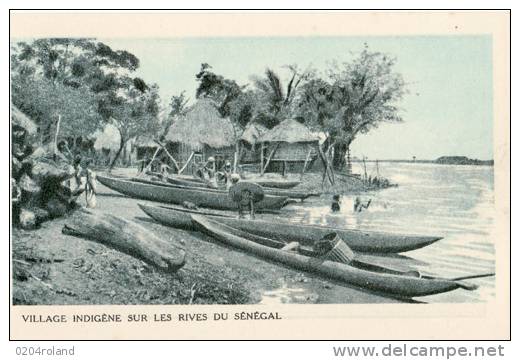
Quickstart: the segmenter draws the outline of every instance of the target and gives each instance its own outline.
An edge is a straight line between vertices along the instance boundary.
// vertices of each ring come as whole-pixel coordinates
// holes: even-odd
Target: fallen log
[[[139,225],[134,222],[110,214],[97,211],[90,209],[82,209],[74,213],[64,226],[61,232],[65,234],[79,237],[99,243],[143,261],[153,266],[162,271],[169,272],[175,272],[185,264],[185,251],[168,242],[161,239],[148,230]]]

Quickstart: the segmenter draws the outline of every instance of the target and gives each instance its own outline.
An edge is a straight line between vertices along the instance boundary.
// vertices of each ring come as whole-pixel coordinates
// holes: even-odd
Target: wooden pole
[[[264,172],[264,170],[263,172],[264,164],[264,142],[262,142],[261,145],[261,152],[260,156],[261,160],[260,167],[260,172],[262,176]]]
[[[363,160],[364,172],[364,178],[366,183],[368,179],[367,174],[366,163],[365,159],[366,160],[365,156],[363,156]]]
[[[313,147],[309,146],[309,149],[307,153],[306,157],[301,174],[300,178],[300,182],[303,178],[303,176],[306,170],[307,165],[310,158],[310,156],[312,152],[312,148]]]
[[[191,154],[190,155],[190,156],[184,165],[178,172],[178,174],[182,174],[182,173],[187,167],[191,161],[194,156],[195,152],[193,150]]]
[[[165,146],[166,145],[161,144],[160,142],[156,141],[156,142],[162,149],[172,161],[175,166],[177,171],[179,171],[180,168],[177,162],[174,158],[168,151]]]
[[[155,152],[152,158],[152,159],[148,165],[147,163],[147,166],[143,169],[143,173],[145,173],[146,175],[147,171],[151,168],[151,165],[155,159],[158,153],[161,149],[162,148],[158,147]]]
[[[59,130],[60,132],[61,115],[58,114],[58,118],[56,128],[54,139],[54,155],[56,156],[58,152],[58,148],[57,145]]]
[[[273,149],[269,155],[266,161],[266,163],[263,169],[262,174],[262,175],[264,174],[266,169],[269,164],[272,157],[278,148],[280,144],[280,142],[278,142]]]

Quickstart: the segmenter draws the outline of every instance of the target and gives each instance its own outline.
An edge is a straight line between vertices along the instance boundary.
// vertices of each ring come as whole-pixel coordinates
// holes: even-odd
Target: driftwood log
[[[185,251],[177,247],[171,243],[161,239],[148,230],[136,223],[111,214],[101,212],[90,209],[82,209],[75,212],[63,227],[62,233],[79,237],[96,242],[141,260],[164,272],[175,272],[185,264]]]

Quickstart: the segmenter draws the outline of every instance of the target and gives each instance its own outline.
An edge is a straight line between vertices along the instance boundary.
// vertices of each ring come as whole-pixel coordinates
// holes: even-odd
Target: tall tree
[[[186,113],[189,100],[189,98],[185,96],[185,91],[183,91],[178,95],[173,95],[170,101],[168,114],[165,119],[161,125],[162,130],[160,136],[161,140],[166,136],[168,132],[176,117],[184,115]]]
[[[120,136],[120,145],[109,167],[109,172],[113,169],[122,151],[130,139],[145,134],[156,134],[160,129],[160,125],[158,117],[159,111],[159,98],[157,85],[148,86],[140,79],[137,81],[128,77],[119,79],[116,84],[105,89],[100,93],[100,98],[98,110],[102,115],[106,122],[113,124],[118,129]]]
[[[126,50],[115,51],[106,45],[91,39],[45,38],[28,42],[19,42],[13,46],[11,59],[12,73],[13,102],[37,120],[44,133],[56,128],[60,128],[60,135],[88,136],[102,126],[100,113],[94,111],[103,99],[99,94],[106,88],[116,86],[118,75],[134,71],[139,65],[138,59]],[[36,96],[26,96],[29,91]]]
[[[232,101],[237,99],[242,94],[243,86],[239,86],[234,80],[224,78],[222,75],[215,74],[212,70],[212,66],[204,62],[201,66],[201,70],[196,75],[196,79],[199,84],[196,91],[196,98],[210,98],[215,102],[221,115],[224,117],[228,117],[231,111],[230,107]]]
[[[87,136],[108,122],[113,123],[119,130],[121,137],[121,145],[111,165],[112,168],[128,140],[140,134],[158,131],[157,120],[159,98],[157,85],[149,86],[145,81],[132,75],[139,66],[139,60],[132,54],[124,50],[113,50],[106,44],[90,39],[50,39],[37,39],[31,43],[21,42],[14,46],[11,61],[15,75],[13,79],[13,103],[24,109],[28,108],[33,110],[44,126],[53,123],[56,113],[62,121],[62,127],[82,136]],[[43,96],[35,98],[25,96],[24,92],[31,91]],[[30,82],[34,82],[34,87],[30,87]]]
[[[345,155],[354,139],[361,133],[365,133],[385,122],[398,122],[402,121],[398,104],[406,92],[405,83],[401,74],[394,70],[396,59],[383,53],[370,51],[366,48],[351,61],[341,65],[335,64],[328,69],[326,80],[316,78],[304,85],[298,100],[298,112],[308,123],[327,133],[329,137],[326,143],[334,148],[333,165],[335,169],[343,169],[345,165]]]
[[[252,81],[256,90],[258,102],[256,108],[256,115],[259,121],[270,128],[276,125],[285,118],[292,116],[292,106],[299,87],[302,83],[309,78],[311,73],[309,70],[301,72],[296,65],[289,65],[284,67],[289,70],[290,74],[286,85],[284,86],[280,76],[270,68],[265,69],[265,77],[252,77]]]

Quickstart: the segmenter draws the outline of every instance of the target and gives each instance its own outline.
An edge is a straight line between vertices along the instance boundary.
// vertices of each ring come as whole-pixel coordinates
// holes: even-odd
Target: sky
[[[366,156],[370,159],[411,159],[414,155],[419,159],[433,159],[446,155],[459,155],[482,159],[493,159],[492,38],[488,36],[418,36],[414,37],[310,37],[216,38],[142,39],[98,39],[115,49],[125,49],[140,58],[140,67],[136,74],[147,82],[159,84],[162,101],[167,105],[172,95],[177,95],[183,90],[194,102],[197,83],[194,77],[203,62],[211,65],[214,72],[236,81],[241,85],[249,84],[252,75],[262,76],[267,66],[284,75],[283,65],[298,64],[302,69],[311,66],[323,72],[333,60],[339,63],[349,60],[367,44],[370,50],[384,52],[398,59],[394,70],[401,72],[410,92],[399,104],[404,122],[397,124],[383,124],[366,134],[359,135],[351,145],[352,154],[359,157]]]

